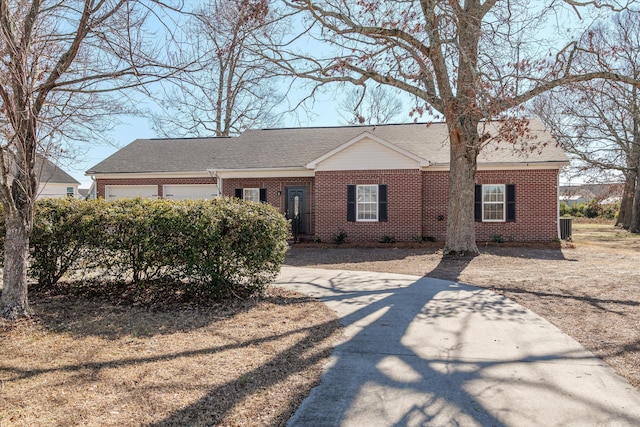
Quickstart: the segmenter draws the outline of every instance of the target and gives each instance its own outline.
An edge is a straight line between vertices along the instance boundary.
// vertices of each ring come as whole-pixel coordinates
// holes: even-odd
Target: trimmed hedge
[[[46,199],[37,202],[33,233],[31,239],[31,261],[29,273],[43,287],[52,286],[65,275],[75,280],[82,280],[99,273],[100,280],[114,280],[139,290],[153,283],[171,287],[178,291],[216,299],[234,296],[245,297],[261,291],[275,278],[285,257],[289,235],[289,223],[273,206],[230,198],[219,198],[212,201],[190,201],[144,200],[137,198],[107,202],[103,200],[83,201],[68,199]]]
[[[67,273],[92,266],[87,262],[93,260],[96,265],[93,249],[100,246],[103,235],[98,213],[104,203],[96,202],[89,203],[70,198],[58,199],[49,198],[36,201],[33,230],[30,239],[30,252],[31,258],[28,272],[31,277],[37,279],[40,286],[44,287],[54,285]]]

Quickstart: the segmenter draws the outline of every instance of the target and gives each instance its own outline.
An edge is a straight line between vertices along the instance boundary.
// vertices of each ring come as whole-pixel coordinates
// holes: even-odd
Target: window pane
[[[246,188],[244,189],[243,190],[243,199],[249,201],[258,202],[260,201],[259,194],[259,189],[257,188]]]
[[[362,221],[376,221],[378,216],[377,195],[378,189],[378,185],[357,185],[357,220]]]
[[[482,189],[483,191],[483,221],[504,221],[504,210],[505,206],[504,202],[505,198],[505,185],[483,185]]]
[[[484,220],[503,220],[503,205],[495,203],[487,203],[484,207]]]

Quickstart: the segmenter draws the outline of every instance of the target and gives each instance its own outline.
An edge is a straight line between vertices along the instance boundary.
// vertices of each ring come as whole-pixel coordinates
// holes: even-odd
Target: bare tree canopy
[[[250,127],[272,127],[277,125],[278,117],[274,110],[281,100],[274,83],[274,66],[254,52],[256,42],[266,31],[272,35],[277,29],[275,24],[269,25],[269,6],[267,0],[216,0],[206,5],[200,5],[190,15],[190,20],[186,27],[187,37],[191,44],[189,50],[183,50],[180,54],[192,58],[189,62],[198,63],[198,68],[186,70],[163,83],[165,90],[160,95],[161,112],[154,114],[154,129],[165,136],[227,136],[237,134]]]
[[[640,231],[640,211],[636,208],[636,216],[632,215],[640,163],[640,89],[632,85],[610,80],[598,80],[568,85],[552,91],[536,100],[534,111],[539,115],[556,138],[574,158],[577,172],[598,179],[610,176],[610,172],[615,171],[624,176],[626,184],[618,220],[619,224],[627,228]],[[584,36],[588,42],[607,54],[602,60],[634,79],[640,79],[640,20],[636,13],[624,12],[615,16],[612,22],[596,26]],[[594,63],[584,63],[583,67],[590,70]]]
[[[359,124],[374,125],[391,123],[403,113],[402,106],[402,102],[388,87],[377,85],[370,89],[366,87],[354,87],[347,91],[343,100],[340,104],[340,107],[348,124]]]
[[[504,128],[525,132],[527,127],[518,117],[524,104],[536,96],[566,84],[597,79],[612,79],[638,85],[636,80],[608,67],[600,59],[603,54],[579,39],[567,39],[565,17],[579,15],[585,20],[594,13],[606,13],[626,7],[617,3],[585,2],[554,0],[542,2],[486,0],[412,0],[388,2],[377,0],[352,1],[346,0],[282,0],[282,19],[297,19],[299,31],[286,43],[275,43],[268,55],[287,73],[322,84],[334,82],[349,82],[360,86],[370,82],[396,87],[424,102],[414,107],[414,114],[430,113],[445,120],[448,126],[451,147],[446,252],[477,252],[473,215],[474,186],[478,152],[489,137],[480,128],[483,121],[493,119],[509,119]],[[578,66],[587,57],[598,66],[586,72]],[[305,46],[310,40],[316,44],[312,54]],[[515,138],[518,132],[511,131],[504,134]],[[549,36],[556,29],[556,37]]]
[[[2,58],[0,65],[1,136],[0,141],[0,201],[3,207],[6,228],[3,285],[0,307],[1,314],[8,319],[29,315],[26,272],[29,241],[33,220],[33,209],[39,181],[36,171],[36,155],[46,155],[58,148],[59,141],[64,138],[81,139],[92,134],[98,124],[108,128],[111,117],[129,109],[124,91],[155,81],[172,72],[163,62],[165,45],[169,42],[148,31],[147,22],[153,21],[158,29],[162,24],[163,10],[154,2],[125,0],[0,0],[0,47]]]

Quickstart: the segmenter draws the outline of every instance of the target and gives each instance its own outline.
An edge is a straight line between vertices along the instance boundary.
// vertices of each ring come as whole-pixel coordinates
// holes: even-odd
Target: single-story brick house
[[[97,196],[112,200],[121,197],[210,198],[222,195],[270,203],[291,219],[296,205],[301,222],[299,232],[328,241],[342,229],[347,233],[350,241],[373,241],[388,236],[402,242],[421,236],[441,240],[445,238],[448,197],[449,153],[447,126],[443,123],[413,124],[249,130],[235,138],[137,139],[86,172],[95,179]],[[491,143],[479,154],[476,193],[476,231],[478,240],[489,240],[496,234],[518,241],[550,241],[558,236],[558,179],[560,170],[569,160],[538,120],[532,120],[530,138],[544,147],[531,151],[506,143]],[[496,123],[486,125],[497,130]]]

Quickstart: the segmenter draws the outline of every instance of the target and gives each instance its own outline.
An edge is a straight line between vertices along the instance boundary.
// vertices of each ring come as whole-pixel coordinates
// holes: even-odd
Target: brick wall
[[[306,209],[309,234],[315,234],[324,241],[329,241],[340,230],[347,232],[349,241],[378,241],[384,236],[391,236],[400,241],[408,241],[417,236],[429,236],[439,241],[445,240],[448,201],[448,171],[388,170],[358,171],[318,171],[316,177],[223,179],[224,196],[234,197],[236,188],[267,188],[267,202],[285,214],[285,187],[305,187],[307,191]],[[557,237],[557,184],[558,170],[528,170],[524,171],[478,171],[476,180],[478,184],[516,184],[516,222],[475,223],[477,239],[481,241],[491,240],[494,235],[500,235],[506,240],[514,239],[521,242],[550,241]],[[347,222],[347,188],[348,184],[386,184],[388,188],[388,222]],[[160,198],[164,184],[215,184],[217,179],[210,177],[197,178],[168,178],[98,179],[96,183],[98,197],[104,197],[106,185],[157,185]]]
[[[306,209],[307,233],[314,234],[314,217],[315,211],[313,203],[314,181],[313,177],[295,177],[291,178],[229,178],[223,179],[223,195],[230,197],[235,197],[235,189],[242,188],[263,188],[267,190],[267,202],[277,208],[283,214],[285,214],[286,204],[286,187],[305,187],[307,191]]]
[[[197,178],[138,178],[116,179],[96,179],[96,196],[103,198],[105,197],[105,185],[158,185],[158,196],[163,198],[163,185],[190,184],[216,184],[217,182],[216,178],[210,177],[201,177]]]
[[[421,235],[422,201],[422,182],[420,170],[364,170],[362,171],[334,171],[316,172],[316,187],[314,203],[316,207],[316,234],[324,241],[329,241],[340,230],[344,230],[348,235],[348,241],[378,241],[384,236],[391,236],[400,241],[410,240],[414,237]],[[347,222],[347,188],[348,184],[386,184],[388,188],[388,222]]]
[[[477,171],[476,178],[476,184],[515,184],[516,190],[516,222],[475,222],[477,241],[490,241],[494,235],[500,235],[506,240],[513,240],[522,242],[551,241],[558,236],[557,187],[558,170],[522,170],[518,171]],[[448,202],[448,171],[439,171],[435,172],[423,172],[423,183],[425,191],[424,202],[424,236],[431,236],[440,241],[445,239],[447,206]]]

